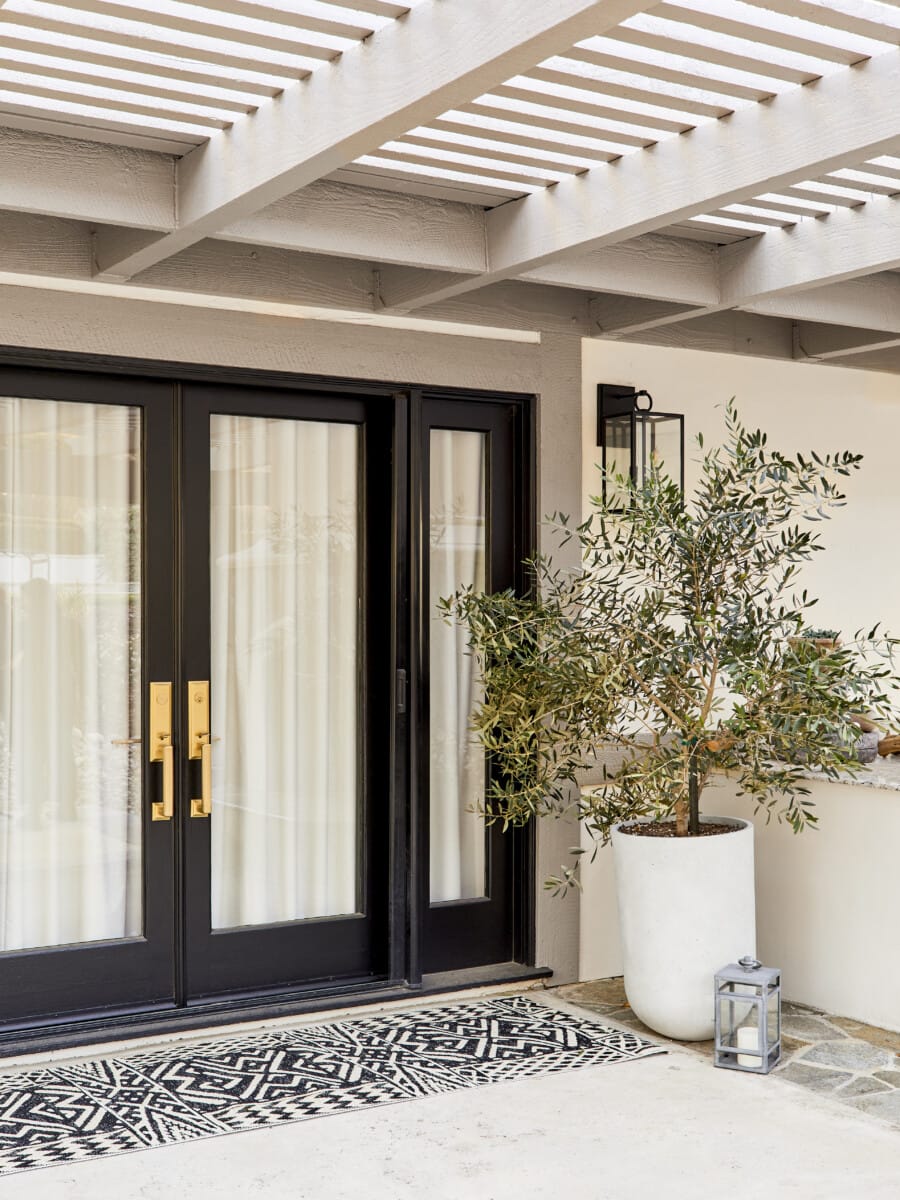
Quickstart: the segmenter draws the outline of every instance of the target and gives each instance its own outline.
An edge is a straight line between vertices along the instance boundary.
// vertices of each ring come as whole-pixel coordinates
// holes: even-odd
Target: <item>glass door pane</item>
[[[142,778],[141,729],[141,418],[139,408],[14,397],[0,398],[0,934],[0,951],[135,937],[143,932],[141,817]]]
[[[485,895],[485,824],[477,809],[483,804],[486,772],[485,755],[471,731],[472,714],[482,698],[481,684],[463,626],[446,623],[438,609],[439,601],[467,585],[483,591],[486,584],[486,464],[487,436],[485,432],[434,428],[430,432],[429,574],[430,740],[430,898],[432,903],[478,898]]]
[[[210,415],[211,700],[213,744],[213,800],[210,826],[212,929],[278,923],[359,912],[359,610],[360,604],[359,425],[214,413]]]

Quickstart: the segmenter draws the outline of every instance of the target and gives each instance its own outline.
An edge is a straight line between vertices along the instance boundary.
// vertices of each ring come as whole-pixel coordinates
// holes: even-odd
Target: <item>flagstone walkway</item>
[[[863,1112],[887,1121],[900,1129],[900,1034],[875,1027],[844,1017],[830,1015],[808,1006],[786,1002],[783,1006],[783,1058],[774,1076],[845,1103]],[[563,986],[552,990],[562,998],[663,1043],[669,1041],[646,1028],[628,1007],[621,977]],[[713,1055],[712,1041],[684,1045],[711,1060]]]

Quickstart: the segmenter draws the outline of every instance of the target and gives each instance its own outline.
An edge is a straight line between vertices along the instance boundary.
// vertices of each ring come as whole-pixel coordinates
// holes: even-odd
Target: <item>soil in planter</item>
[[[644,822],[619,828],[621,833],[649,837],[664,837],[673,838],[678,836],[675,820],[660,822]],[[699,834],[686,836],[707,836],[738,832],[741,827],[730,824],[717,823],[701,823]]]

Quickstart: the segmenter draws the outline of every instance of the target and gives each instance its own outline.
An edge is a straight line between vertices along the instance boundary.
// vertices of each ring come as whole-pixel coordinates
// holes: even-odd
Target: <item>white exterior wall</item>
[[[786,451],[850,449],[864,454],[863,468],[846,481],[848,505],[819,527],[826,549],[806,568],[800,585],[821,598],[811,618],[817,625],[837,628],[848,634],[879,621],[900,634],[900,558],[893,552],[891,532],[900,511],[900,471],[897,466],[900,426],[900,380],[890,375],[648,346],[590,342],[584,348],[583,461],[584,499],[595,489],[597,382],[628,384],[651,391],[657,409],[685,413],[687,490],[694,480],[692,439],[701,431],[709,447],[725,434],[721,406],[734,394],[745,423],[768,431],[770,444]],[[887,1027],[900,1030],[900,966],[890,939],[900,908],[896,854],[900,839],[900,793],[848,785],[812,783],[821,828],[796,837],[786,826],[757,819],[757,883],[758,951],[763,960],[784,969],[785,997]],[[587,979],[622,974],[611,856],[607,848],[584,871],[580,948],[580,978]],[[750,817],[751,806],[736,798],[728,781],[703,797],[703,811]]]
[[[546,334],[542,343],[444,334],[200,308],[186,305],[71,294],[60,291],[0,286],[0,345],[221,366],[539,394],[538,416],[541,442],[549,449],[538,460],[539,513],[562,507],[574,512],[579,504],[580,480],[575,464],[580,461],[581,342],[577,334]],[[561,904],[544,895],[540,883],[574,835],[550,825],[538,829],[537,964],[550,966],[560,983],[576,978],[578,955],[578,904],[575,898]]]

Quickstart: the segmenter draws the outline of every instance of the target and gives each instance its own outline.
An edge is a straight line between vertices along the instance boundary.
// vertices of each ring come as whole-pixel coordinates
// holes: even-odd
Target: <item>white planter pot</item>
[[[703,817],[701,821],[734,825],[734,833],[696,837],[672,838],[628,835],[615,826],[612,838],[624,965],[624,982],[628,1003],[642,1022],[655,1031],[678,1040],[705,1040],[714,1037],[714,973],[725,964],[756,953],[753,825],[733,818]]]

